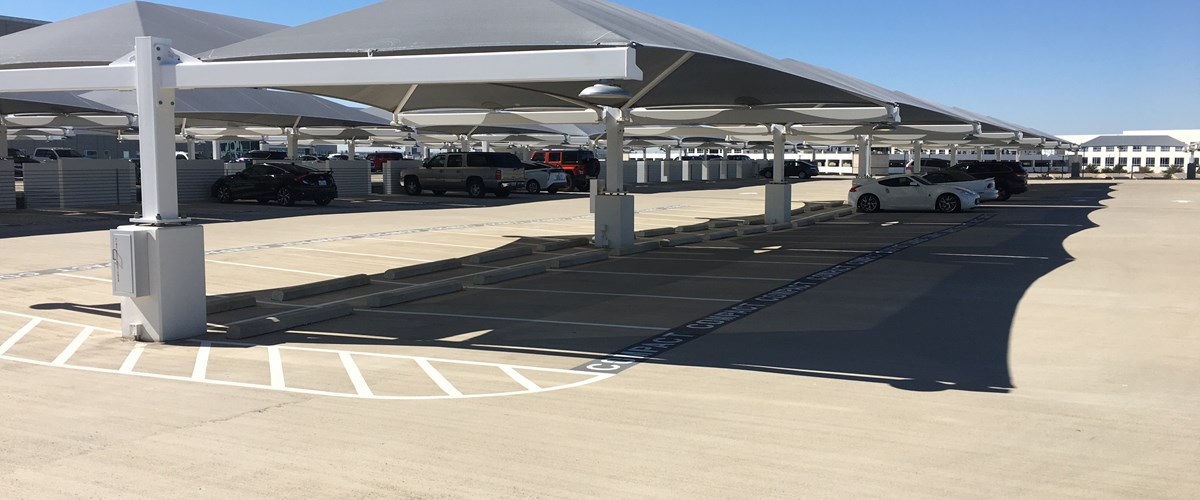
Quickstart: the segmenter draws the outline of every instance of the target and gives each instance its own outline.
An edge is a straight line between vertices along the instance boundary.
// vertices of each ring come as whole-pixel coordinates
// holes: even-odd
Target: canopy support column
[[[8,129],[2,114],[0,114],[0,157],[8,157],[8,139],[7,137]]]
[[[172,54],[170,40],[139,36],[135,41],[136,95],[141,136],[139,144],[142,167],[142,215],[130,221],[136,225],[123,226],[111,232],[114,294],[121,296],[121,335],[144,341],[165,342],[202,335],[207,331],[206,314],[203,227],[188,225],[189,220],[180,216],[178,209],[177,176],[175,165],[175,88],[164,88],[164,82],[173,82],[177,58]]]
[[[187,149],[188,159],[192,160],[196,159],[196,142],[194,138],[190,136],[186,138],[186,145]]]
[[[791,222],[791,184],[785,181],[784,141],[785,135],[785,125],[771,125],[773,140],[773,178],[766,186],[765,224],[770,225]]]
[[[606,164],[604,170],[604,185],[600,186],[598,180],[593,180],[592,192],[595,209],[595,246],[614,249],[627,248],[634,244],[634,198],[624,191],[623,146],[624,124],[621,120],[621,109],[605,107],[603,111],[606,130]]]
[[[922,146],[923,148],[923,142],[919,140],[913,142],[912,153],[912,173],[918,173],[922,172],[921,163],[923,155]]]
[[[294,128],[289,128],[286,133],[287,143],[287,155],[289,159],[295,160],[298,152],[298,136]]]
[[[980,162],[983,161],[983,154],[984,148],[980,146],[978,146],[974,149],[976,149],[976,161]]]
[[[354,160],[356,153],[356,140],[352,139],[347,142],[347,155],[349,160]]]
[[[489,141],[481,141],[481,148],[483,152],[491,152],[491,148],[490,143]]]
[[[862,178],[870,177],[871,167],[870,161],[871,159],[871,140],[870,135],[864,135],[859,137],[858,152],[859,156],[858,161],[858,170],[857,177]]]
[[[220,146],[220,141],[216,140],[211,140],[211,158],[215,160],[221,159]]]
[[[950,154],[950,165],[952,166],[958,163],[958,144],[952,144]]]

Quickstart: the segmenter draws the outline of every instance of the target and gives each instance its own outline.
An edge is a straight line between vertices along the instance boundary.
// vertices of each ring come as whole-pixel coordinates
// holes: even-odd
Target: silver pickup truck
[[[400,172],[401,181],[406,193],[410,195],[418,195],[426,188],[438,196],[448,191],[466,191],[469,196],[479,198],[490,192],[501,198],[509,196],[513,188],[525,185],[524,168],[519,158],[511,153],[460,152],[438,154],[427,160],[421,167],[405,169]]]

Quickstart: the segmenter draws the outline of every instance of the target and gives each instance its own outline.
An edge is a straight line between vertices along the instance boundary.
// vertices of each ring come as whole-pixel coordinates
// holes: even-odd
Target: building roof
[[[1079,145],[1083,147],[1131,146],[1165,146],[1182,147],[1187,144],[1169,136],[1163,135],[1103,135]]]

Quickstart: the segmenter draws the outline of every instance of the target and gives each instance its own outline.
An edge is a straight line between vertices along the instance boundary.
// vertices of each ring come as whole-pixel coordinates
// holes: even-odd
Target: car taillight
[[[1019,177],[1026,177],[1027,175],[1028,174],[1024,171],[1017,171],[1016,174]]]
[[[852,185],[852,186],[849,191],[849,192],[853,193],[858,191],[856,190],[863,186],[860,185]]]
[[[497,180],[501,180],[502,178],[502,171],[498,169],[496,170],[495,171],[495,179]]]
[[[306,175],[299,175],[294,177],[294,181],[295,181],[302,184],[307,184],[307,182],[305,179]]]

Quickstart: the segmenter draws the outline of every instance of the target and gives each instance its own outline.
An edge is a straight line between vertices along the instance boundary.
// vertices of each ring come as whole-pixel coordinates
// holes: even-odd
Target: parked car
[[[594,178],[598,176],[600,171],[600,163],[593,151],[578,149],[571,150],[549,149],[532,152],[530,160],[534,162],[545,163],[562,169],[567,173],[569,185],[567,189],[573,188],[584,191],[589,189],[589,178]]]
[[[931,168],[929,172],[918,174],[925,179],[935,184],[946,184],[955,185],[969,189],[976,192],[980,195],[980,201],[987,201],[996,200],[999,196],[999,192],[995,187],[995,183],[994,179],[977,179],[964,172],[953,170]]]
[[[346,154],[334,154],[328,156],[328,160],[333,161],[346,161],[351,158]]]
[[[39,161],[58,160],[64,158],[87,158],[86,156],[70,148],[49,147],[47,148],[36,148],[33,157]]]
[[[438,154],[430,158],[420,167],[404,169],[400,173],[401,182],[406,193],[410,195],[418,195],[427,188],[437,196],[451,190],[466,191],[470,197],[480,198],[491,192],[501,198],[509,196],[513,189],[525,189],[524,165],[516,155],[509,153],[479,152]]]
[[[325,161],[322,157],[315,155],[306,154],[304,155],[300,155],[297,157],[297,161],[315,162],[318,161]]]
[[[784,160],[784,171],[785,177],[798,177],[802,179],[807,179],[819,175],[818,165],[808,160]],[[773,164],[760,170],[759,175],[766,178],[773,178]]]
[[[273,161],[286,160],[287,158],[286,152],[278,151],[271,151],[253,150],[245,153],[236,159],[235,162],[240,162],[249,164],[258,161]]]
[[[920,163],[922,171],[927,171],[933,169],[943,169],[948,168],[952,165],[949,160],[938,158],[921,158]],[[904,164],[904,168],[905,172],[912,172],[914,161],[910,160]]]
[[[563,169],[543,163],[531,162],[523,162],[525,179],[526,179],[525,189],[527,193],[534,194],[544,190],[551,194],[555,194],[560,189],[567,187],[568,183],[567,174]]]
[[[374,172],[381,172],[384,164],[391,161],[395,161],[404,160],[405,158],[402,153],[395,151],[385,151],[381,152],[368,153],[367,158],[371,163],[371,170]]]
[[[7,156],[5,157],[14,162],[14,174],[15,178],[23,178],[23,166],[27,163],[40,163],[39,161],[29,156],[22,150],[15,148],[7,148]]]
[[[725,160],[732,161],[751,161],[750,156],[746,155],[728,155]]]
[[[212,196],[222,203],[231,203],[239,199],[255,199],[262,204],[273,200],[280,205],[289,206],[300,200],[312,200],[318,205],[325,206],[337,197],[337,187],[332,173],[290,163],[282,162],[263,162],[249,164],[242,172],[225,176],[215,182],[211,189]]]
[[[880,210],[934,210],[947,213],[957,212],[963,209],[973,209],[979,205],[979,194],[966,188],[950,184],[934,184],[917,175],[902,174],[878,178],[857,178],[849,191],[848,202],[860,212],[874,212]]]
[[[1005,201],[1015,194],[1020,194],[1026,192],[1028,188],[1028,177],[1026,171],[1016,161],[984,161],[971,163],[959,163],[949,169],[964,172],[977,179],[995,179],[996,188],[999,193],[997,201]]]

